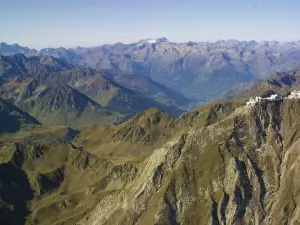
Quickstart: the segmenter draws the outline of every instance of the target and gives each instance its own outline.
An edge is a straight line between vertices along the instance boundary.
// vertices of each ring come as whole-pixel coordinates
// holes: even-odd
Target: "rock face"
[[[77,224],[279,224],[298,224],[300,211],[299,192],[300,186],[297,177],[299,170],[299,118],[300,100],[285,100],[281,102],[265,102],[250,108],[237,108],[232,110],[224,105],[218,107],[216,114],[219,118],[204,126],[198,127],[196,123],[183,129],[181,118],[175,123],[182,128],[170,137],[168,141],[159,148],[155,149],[145,160],[140,163],[135,178],[110,194],[106,195],[90,213]],[[203,115],[207,109],[200,110],[198,117]],[[210,110],[215,107],[211,106]],[[225,118],[221,117],[226,114]]]

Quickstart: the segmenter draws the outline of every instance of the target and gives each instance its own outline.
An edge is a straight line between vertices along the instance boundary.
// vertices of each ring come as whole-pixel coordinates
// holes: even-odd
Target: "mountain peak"
[[[166,113],[162,111],[157,108],[152,108],[148,109],[141,112],[131,120],[136,122],[133,122],[143,127],[147,127],[151,124],[153,125],[158,123],[161,121],[169,121],[173,118]]]
[[[144,111],[143,112],[143,113],[148,115],[152,115],[156,113],[164,113],[157,108],[150,108]]]
[[[161,38],[150,38],[143,41],[147,41],[145,42],[152,44],[164,42],[168,42],[167,38],[163,37]]]
[[[44,124],[49,125],[64,125],[74,127],[78,127],[82,125],[105,124],[112,124],[120,119],[122,117],[118,113],[104,109],[101,105],[67,84],[63,82],[51,82],[38,80],[34,80],[27,85],[27,86],[21,94],[16,103],[20,108],[28,112]]]
[[[1,42],[0,45],[0,47],[7,47],[8,46],[5,42]]]

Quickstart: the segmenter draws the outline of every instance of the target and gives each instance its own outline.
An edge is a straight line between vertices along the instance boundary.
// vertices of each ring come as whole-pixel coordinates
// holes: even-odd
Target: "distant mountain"
[[[273,41],[260,43],[253,41],[246,42],[233,40],[212,42],[198,42],[176,43],[168,41],[165,37],[156,39],[148,39],[130,44],[117,43],[113,45],[106,45],[90,48],[78,47],[73,49],[59,48],[51,48],[43,49],[36,53],[37,56],[55,59],[59,59],[64,66],[75,67],[88,67],[99,70],[108,71],[113,74],[121,74],[125,77],[126,74],[136,74],[150,79],[155,82],[176,92],[182,94],[187,98],[197,101],[197,104],[204,104],[213,99],[225,91],[229,90],[237,85],[263,79],[272,74],[290,71],[300,67],[300,42],[291,42],[281,43]],[[115,82],[123,82],[121,85],[129,89],[142,90],[143,84],[137,81],[137,76],[131,79],[137,85],[130,87],[127,85],[126,78],[118,77]],[[152,94],[143,92],[149,96],[158,97]],[[156,97],[166,103],[164,98]]]
[[[166,38],[158,38],[154,39],[146,39],[130,44],[117,43],[112,45],[106,45],[88,48],[78,47],[73,49],[59,48],[48,48],[38,51],[35,55],[46,57],[50,56],[61,59],[65,62],[77,67],[88,67],[99,70],[120,71],[131,74],[136,74],[148,77],[154,81],[184,95],[188,98],[197,100],[198,104],[202,104],[214,98],[223,92],[239,84],[252,81],[256,79],[263,79],[267,76],[279,72],[286,72],[300,67],[300,42],[288,42],[282,43],[274,41],[265,41],[260,43],[253,41],[240,41],[234,40],[211,42],[195,42],[177,43],[168,41]],[[28,53],[25,52],[26,55],[33,55]],[[5,51],[0,51],[1,52],[5,55]]]
[[[169,105],[175,105],[185,110],[191,108],[195,103],[181,94],[170,89],[165,86],[158,83],[149,78],[144,76],[131,73],[117,72],[119,73],[104,73],[113,79],[117,83],[129,89],[141,94],[142,96],[146,96],[159,102]]]
[[[33,77],[36,77],[42,74],[52,72],[59,71],[72,68],[60,59],[52,57],[37,57],[35,56],[31,57],[26,57],[24,54],[18,53],[13,55],[7,56],[0,55],[0,81],[3,83],[5,79],[10,80],[15,79],[20,80]]]
[[[157,39],[148,39],[130,44],[125,44],[119,43],[112,45],[106,45],[90,48],[62,49],[56,49],[52,55],[50,51],[40,51],[40,55],[64,58],[74,65],[104,70],[120,70],[127,73],[132,73],[146,76],[159,83],[185,95],[188,98],[196,99],[199,103],[208,101],[225,91],[241,83],[252,81],[256,79],[264,79],[267,75],[279,72],[286,72],[300,67],[300,42],[291,42],[281,43],[272,41],[259,43],[254,41],[245,42],[233,40],[212,42],[198,42],[176,43],[168,41],[165,37]]]
[[[2,98],[0,96],[0,125],[1,123],[0,130],[0,134],[4,132],[6,132],[10,133],[19,131],[22,127],[25,127],[29,125],[38,125],[39,123],[36,119],[32,117],[28,114]]]
[[[0,45],[0,54],[5,55],[12,55],[18,53],[26,54],[28,56],[33,56],[37,54],[37,51],[33,49],[30,49],[26,47],[23,47],[17,44],[10,45],[3,42],[1,42]]]
[[[45,56],[41,57],[36,56],[32,57],[27,57],[23,54],[17,53],[18,54],[7,56],[0,56],[0,95],[4,98],[8,99],[16,104],[36,118],[40,119],[43,124],[54,125],[69,125],[72,127],[97,123],[98,124],[107,124],[118,123],[124,119],[129,118],[133,116],[141,111],[152,107],[156,107],[169,113],[174,116],[179,116],[183,111],[189,107],[190,102],[179,94],[176,94],[163,86],[152,81],[148,78],[144,78],[148,86],[151,84],[151,95],[138,91],[133,84],[124,86],[114,78],[119,75],[106,75],[94,69],[82,68],[74,68],[63,59]],[[93,102],[94,110],[86,112],[89,108],[84,109],[84,115],[81,110],[82,105],[78,105],[74,108],[69,105],[74,102],[57,102],[55,113],[51,107],[57,95],[67,99],[82,97],[89,102]],[[137,81],[141,83],[141,88],[143,89],[142,82],[143,78],[138,77]],[[28,96],[23,93],[31,93]],[[58,87],[58,84],[63,85]]]
[[[72,62],[74,58],[76,58],[77,55],[71,51],[67,49],[61,47],[59,48],[46,48],[42,49],[38,52],[35,54],[38,56],[44,57],[45,56],[51,56],[55,58],[59,58],[64,59],[68,62]]]
[[[0,54],[0,96],[7,99],[11,99],[13,101],[16,99],[22,89],[33,79],[38,79],[42,74],[69,69],[72,67],[65,63],[60,59],[52,57],[26,57],[24,54],[18,53],[14,55],[4,56]]]
[[[97,124],[111,124],[120,122],[122,115],[116,112],[105,109],[95,102],[80,92],[63,83],[47,83],[36,80],[34,80],[28,84],[20,94],[15,104],[46,125],[63,125],[75,128],[82,126]]]

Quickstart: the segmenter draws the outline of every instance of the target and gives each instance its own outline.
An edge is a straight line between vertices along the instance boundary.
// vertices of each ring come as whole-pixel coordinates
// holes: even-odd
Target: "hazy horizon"
[[[113,45],[119,43],[125,44],[129,44],[136,43],[143,40],[152,39],[158,39],[163,37],[159,37],[155,38],[156,37],[152,38],[145,38],[137,40],[130,42],[118,42],[108,43],[104,43],[88,46],[67,46],[69,47],[63,46],[52,46],[36,48],[27,46],[19,43],[11,43],[0,40],[0,43],[5,43],[8,45],[12,45],[16,44],[22,47],[27,47],[31,49],[39,51],[40,50],[46,48],[60,48],[73,49],[78,47],[89,48],[97,47],[105,45]],[[230,41],[247,42],[254,41],[258,43],[269,42],[276,42],[283,43],[300,42],[300,38],[296,40],[287,41],[269,40],[263,40],[259,41],[255,40],[248,40],[228,39],[221,39],[213,41],[196,41],[192,40],[184,41],[173,41],[166,37],[163,38],[166,38],[169,42],[178,43],[185,43],[189,42],[202,43],[214,43],[220,41]]]
[[[283,1],[279,0],[249,1],[244,2],[235,0],[223,1],[217,0],[213,2],[200,0],[187,2],[166,0],[162,2],[157,0],[147,1],[130,0],[126,1],[115,0],[107,1],[80,1],[54,0],[50,2],[29,0],[25,2],[20,0],[3,1],[0,11],[0,27],[2,31],[0,35],[0,42],[14,43],[31,48],[37,49],[52,47],[58,47],[73,48],[77,46],[89,47],[120,42],[125,43],[132,43],[143,39],[164,37],[173,42],[211,42],[234,39],[241,41],[247,41],[254,40],[258,42],[275,40],[281,42],[298,41],[300,37],[300,30],[298,29],[300,2],[295,0]]]

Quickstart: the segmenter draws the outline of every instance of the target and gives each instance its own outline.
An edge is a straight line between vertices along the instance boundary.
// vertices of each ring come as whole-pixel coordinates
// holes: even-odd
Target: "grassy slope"
[[[151,94],[151,97],[135,88],[131,85],[127,83],[125,84],[118,80],[114,80],[98,71],[90,69],[73,69],[49,74],[42,79],[52,82],[56,82],[65,83],[77,90],[83,93],[107,109],[123,113],[135,114],[152,107],[156,107],[171,114],[171,115],[178,116],[184,111],[174,103],[162,101],[157,101]],[[137,85],[142,87],[142,82],[138,79],[136,79]],[[172,98],[171,93],[168,93],[168,98]],[[156,94],[160,94],[157,91]]]
[[[300,109],[300,102],[296,100],[286,100],[282,103],[264,103],[253,108],[246,108],[235,102],[212,104],[185,114],[176,120],[155,109],[145,111],[123,124],[116,126],[94,126],[86,129],[70,144],[57,142],[52,144],[34,143],[15,144],[11,142],[3,143],[0,153],[1,164],[12,164],[15,171],[25,171],[32,193],[32,198],[24,201],[30,200],[29,208],[32,212],[26,221],[33,224],[71,224],[83,218],[80,224],[129,224],[135,221],[140,224],[152,224],[156,223],[171,224],[177,223],[204,224],[226,220],[228,224],[250,224],[257,220],[272,219],[272,224],[281,224],[296,218],[291,204],[298,208],[297,181],[292,179],[298,171],[297,160],[299,156],[297,151],[299,132],[298,110]],[[55,128],[48,128],[49,133],[59,134]],[[47,133],[47,128],[40,128],[36,132]],[[23,142],[20,137],[17,142]],[[287,189],[294,190],[290,193]],[[126,206],[121,202],[127,202]],[[222,208],[225,203],[226,209]]]
[[[104,109],[98,104],[81,93],[64,84],[50,83],[46,83],[35,80],[28,84],[28,85],[20,95],[16,103],[24,110],[28,112],[33,116],[40,120],[43,124],[50,125],[64,125],[74,127],[79,127],[84,125],[103,124],[112,124],[118,122],[122,117],[122,115],[118,113]]]
[[[0,121],[1,125],[0,132],[15,132],[26,126],[39,124],[39,122],[28,114],[2,98],[0,98]]]

